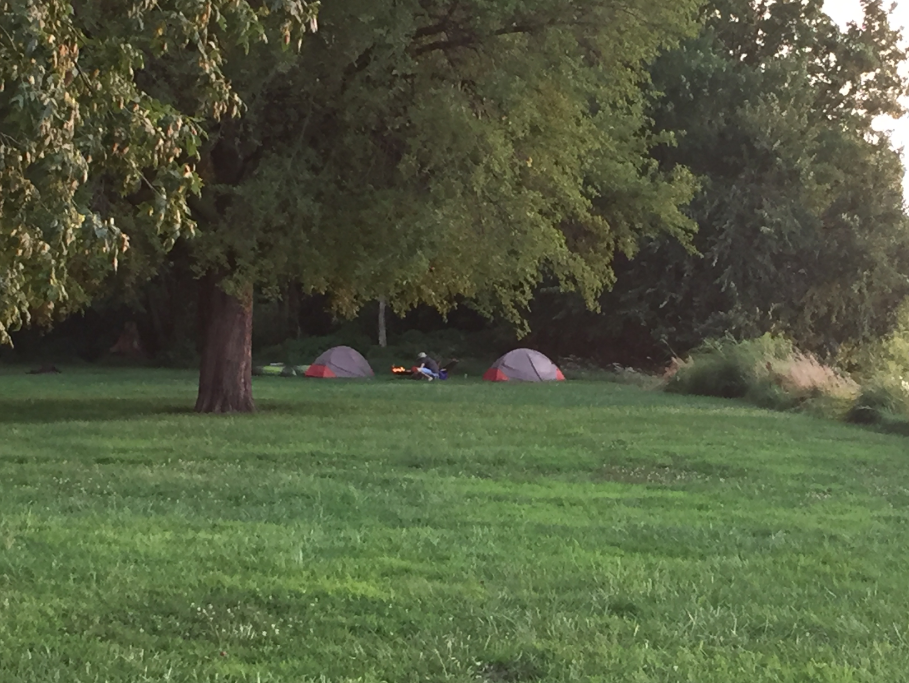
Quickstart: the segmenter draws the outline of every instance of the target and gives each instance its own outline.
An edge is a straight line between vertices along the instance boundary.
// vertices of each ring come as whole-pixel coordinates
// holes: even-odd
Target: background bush
[[[727,339],[716,340],[703,345],[686,360],[676,359],[669,372],[666,390],[675,393],[746,399],[758,406],[780,410],[807,407],[815,408],[827,413],[834,412],[843,415],[848,411],[859,391],[858,385],[850,378],[836,369],[821,363],[813,355],[800,352],[785,338],[765,335],[757,339],[742,341]]]
[[[894,423],[909,421],[909,382],[899,379],[879,377],[864,387],[847,415],[848,420],[855,423],[887,425]]]

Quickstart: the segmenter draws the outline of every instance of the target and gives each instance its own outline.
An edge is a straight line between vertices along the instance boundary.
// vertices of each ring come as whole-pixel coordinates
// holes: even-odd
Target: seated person
[[[416,371],[430,380],[440,378],[440,368],[438,362],[423,352],[419,352],[418,357]]]

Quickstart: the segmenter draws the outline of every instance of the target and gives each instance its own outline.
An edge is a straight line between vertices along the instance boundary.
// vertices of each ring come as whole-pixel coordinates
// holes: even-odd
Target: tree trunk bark
[[[200,318],[203,322],[203,342],[198,395],[195,410],[201,413],[215,413],[254,412],[255,408],[252,396],[251,379],[252,374],[251,351],[253,293],[250,285],[239,298],[226,294],[219,286],[216,278],[208,276],[200,284]]]
[[[302,331],[300,321],[301,293],[299,284],[295,283],[288,286],[286,297],[288,312],[288,331],[291,337],[298,340],[302,335]]]
[[[386,302],[384,297],[379,299],[378,304],[379,304],[378,313],[378,343],[380,347],[385,348],[387,345],[386,322]]]

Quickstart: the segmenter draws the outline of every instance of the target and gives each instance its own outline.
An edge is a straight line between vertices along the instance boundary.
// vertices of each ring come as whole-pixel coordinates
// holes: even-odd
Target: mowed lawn
[[[0,682],[247,681],[251,682],[570,681],[636,682],[885,682],[909,679],[909,440],[818,419],[761,411],[738,403],[673,396],[605,383],[575,382],[553,385],[500,385],[460,380],[429,384],[392,380],[367,383],[271,378],[254,383],[260,410],[257,416],[217,417],[192,415],[195,375],[172,371],[78,370],[55,376],[25,376],[20,368],[0,372]]]

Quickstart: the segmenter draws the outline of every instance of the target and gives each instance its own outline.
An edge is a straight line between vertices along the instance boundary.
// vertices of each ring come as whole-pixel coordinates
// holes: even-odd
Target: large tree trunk
[[[200,319],[203,324],[203,343],[198,395],[195,410],[202,413],[254,412],[255,408],[252,396],[251,378],[252,374],[251,349],[253,294],[251,285],[239,299],[226,293],[218,286],[216,278],[206,277],[200,286]]]

